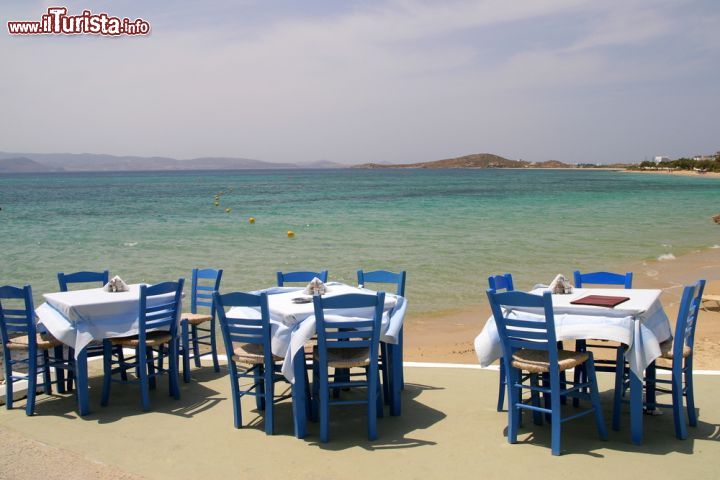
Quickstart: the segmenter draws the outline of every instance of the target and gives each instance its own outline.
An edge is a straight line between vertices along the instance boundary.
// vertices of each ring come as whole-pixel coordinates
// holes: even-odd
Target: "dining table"
[[[89,345],[101,345],[103,339],[136,335],[139,331],[140,284],[130,284],[127,291],[111,292],[98,288],[43,294],[44,302],[36,308],[37,323],[65,345],[74,349],[75,372],[79,415],[84,416],[90,412],[89,399],[87,352]],[[155,296],[148,298],[148,307],[164,304],[172,298],[173,293]],[[178,323],[181,315],[181,307],[178,311]]]
[[[643,380],[645,371],[661,354],[660,344],[672,337],[671,325],[660,301],[661,289],[574,288],[571,294],[552,294],[553,311],[557,341],[591,339],[618,342],[628,346],[624,355],[630,369],[630,410],[631,438],[633,443],[640,444],[643,440]],[[502,357],[502,345],[494,319],[490,317],[481,332],[476,338],[474,344],[479,363],[485,367]],[[624,297],[629,299],[611,308],[591,305],[580,305],[572,303],[590,295]],[[537,319],[545,318],[541,309],[525,308],[514,308],[508,314],[510,318]],[[548,288],[541,286],[533,289],[530,293],[542,295]]]
[[[283,375],[292,385],[293,414],[295,435],[299,438],[305,438],[307,431],[306,385],[303,380],[306,367],[305,346],[316,334],[316,326],[314,304],[310,301],[306,303],[296,303],[296,298],[303,297],[312,298],[303,294],[304,287],[273,287],[251,292],[257,294],[263,292],[268,293],[268,305],[271,327],[271,348],[274,355],[283,358],[281,370]],[[407,308],[407,301],[404,297],[386,293],[381,324],[380,340],[388,346],[390,414],[396,416],[401,414],[401,379],[402,364],[401,351],[398,345]],[[347,294],[360,294],[375,295],[376,291],[366,288],[355,287],[338,282],[327,282],[324,298]],[[371,318],[373,314],[373,308],[366,309],[328,310],[328,314],[333,315],[335,319],[364,317]],[[259,310],[248,307],[233,307],[225,314],[230,317],[250,318],[254,315],[259,318]]]

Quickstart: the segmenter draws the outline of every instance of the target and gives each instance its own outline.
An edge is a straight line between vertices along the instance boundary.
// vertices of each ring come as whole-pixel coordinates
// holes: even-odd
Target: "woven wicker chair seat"
[[[328,348],[327,351],[328,366],[332,368],[349,368],[367,366],[370,364],[370,350],[366,347],[360,348]],[[316,346],[313,353],[313,358],[319,362],[319,351]]]
[[[262,344],[248,344],[240,344],[234,348],[234,355],[232,356],[232,360],[239,363],[250,365],[264,364],[264,349]],[[272,359],[273,362],[281,361],[284,359],[273,354]]]
[[[191,325],[198,325],[212,320],[212,316],[208,314],[186,313],[181,314],[181,320],[187,321]]]
[[[660,344],[661,354],[662,358],[673,360],[673,339],[664,342]],[[683,351],[683,358],[689,357],[692,353],[692,348],[684,344]]]
[[[550,371],[549,355],[547,351],[527,349],[520,349],[513,354],[512,366],[531,373],[546,373]],[[582,364],[588,360],[589,356],[589,352],[578,352],[563,350],[558,350],[558,364],[560,372]]]
[[[154,347],[169,343],[172,339],[171,333],[160,331],[146,333],[146,345],[149,347]],[[111,338],[112,345],[121,345],[125,347],[137,348],[140,344],[139,336],[135,335],[135,336]]]
[[[62,343],[49,334],[37,334],[36,339],[37,349],[42,350],[48,350],[60,345],[62,345]],[[27,335],[13,338],[5,344],[9,350],[29,350],[29,339]]]

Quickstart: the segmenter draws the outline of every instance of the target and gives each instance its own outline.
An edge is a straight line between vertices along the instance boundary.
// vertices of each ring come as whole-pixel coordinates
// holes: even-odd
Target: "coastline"
[[[474,338],[479,334],[490,315],[489,305],[484,300],[484,284],[478,288],[478,303],[469,307],[426,314],[413,315],[410,308],[405,328],[405,361],[477,364],[473,343]],[[609,267],[611,271],[634,271],[634,287],[662,289],[661,302],[674,328],[682,287],[693,283],[701,278],[707,281],[705,294],[720,295],[720,248],[708,248],[681,255],[673,260],[641,260]],[[720,369],[720,308],[700,311],[695,340],[694,365],[696,369]],[[519,289],[528,289],[533,285],[515,285]]]
[[[678,176],[682,176],[698,178],[720,178],[720,172],[708,172],[701,174],[695,171],[683,170],[668,171],[662,170],[621,170],[628,173],[648,174],[663,175]]]

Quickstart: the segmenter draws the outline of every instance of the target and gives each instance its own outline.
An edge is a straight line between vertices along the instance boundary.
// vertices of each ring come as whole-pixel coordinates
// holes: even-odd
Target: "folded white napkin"
[[[129,291],[129,286],[118,276],[114,276],[105,286],[104,284],[103,290],[107,292],[124,292]]]
[[[571,294],[573,291],[573,286],[569,282],[562,274],[558,274],[551,283],[548,288],[553,294]]]
[[[321,295],[325,294],[327,290],[325,284],[318,278],[316,277],[308,284],[303,292],[306,295]]]

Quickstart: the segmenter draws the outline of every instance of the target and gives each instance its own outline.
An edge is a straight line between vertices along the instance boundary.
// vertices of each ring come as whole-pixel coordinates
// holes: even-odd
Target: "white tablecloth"
[[[660,343],[672,337],[669,320],[663,309],[659,299],[662,290],[625,289],[589,289],[575,289],[572,295],[552,295],[557,340],[597,339],[620,342],[629,346],[625,355],[631,370],[640,377],[650,363],[660,356]],[[502,356],[502,347],[494,319],[490,316],[482,331],[475,339],[475,349],[481,366],[487,366]],[[629,297],[631,299],[613,308],[573,305],[570,302],[588,295],[604,295]],[[538,309],[513,310],[509,316],[516,318],[535,319],[540,318]],[[542,295],[543,289],[535,289],[531,293]]]
[[[132,284],[127,292],[106,292],[101,288],[44,294],[45,302],[36,309],[39,321],[53,336],[65,344],[74,348],[76,355],[91,342],[108,338],[134,335],[138,333],[140,284]],[[173,293],[149,298],[148,306],[158,305],[172,299]]]
[[[275,287],[264,291],[269,294],[268,299],[272,334],[271,347],[273,354],[284,358],[282,373],[290,382],[294,382],[294,356],[315,335],[316,327],[313,303],[295,304],[291,300],[302,295],[302,288],[294,287]],[[407,307],[406,298],[386,293],[381,329],[381,341],[396,344],[399,339],[399,333],[402,327]],[[328,289],[325,298],[343,294],[356,293],[375,294],[376,292],[367,288],[362,289],[335,282],[326,284]],[[226,312],[228,317],[249,318],[259,318],[260,314],[255,308],[235,307]],[[373,309],[332,310],[332,318],[346,318],[350,315],[372,317]]]

